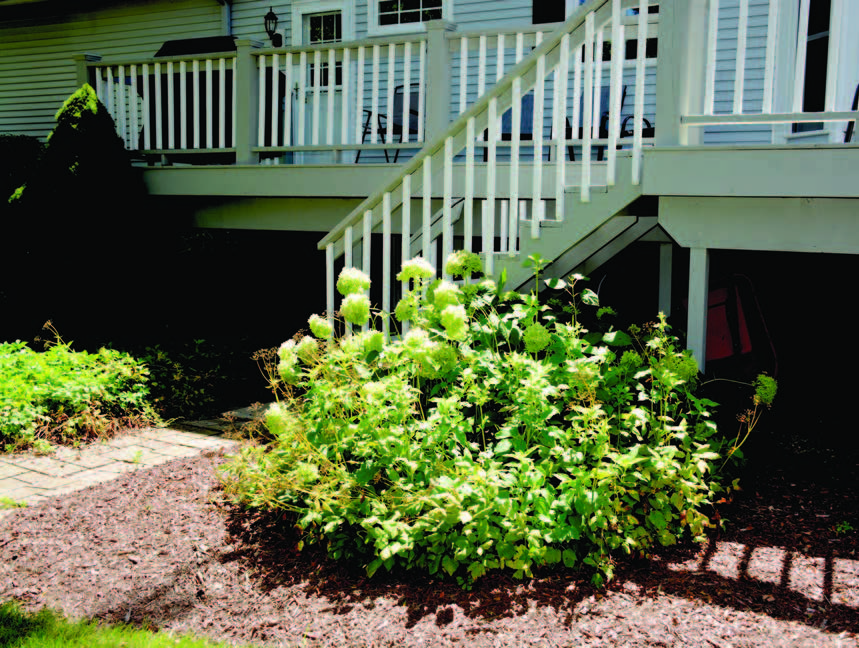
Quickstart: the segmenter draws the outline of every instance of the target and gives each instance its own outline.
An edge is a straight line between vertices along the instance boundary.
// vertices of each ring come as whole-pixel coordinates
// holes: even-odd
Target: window
[[[342,41],[342,11],[335,11],[323,12],[304,15],[304,42],[311,45],[317,45],[333,43],[338,43]],[[308,80],[311,87],[316,85],[327,86],[329,82],[329,67],[327,62],[322,62],[320,66],[320,77],[317,82],[314,63],[309,64]],[[342,64],[338,62],[335,65],[335,85],[342,85]]]
[[[369,5],[370,11],[368,33],[374,35],[415,32],[424,30],[422,23],[437,19],[453,20],[453,0],[370,0]]]
[[[424,22],[443,18],[443,0],[379,0],[378,5],[378,24],[382,26]]]
[[[538,24],[560,22],[564,21],[566,17],[566,0],[532,0],[532,20],[533,24]]]
[[[830,16],[831,4],[830,0],[812,0],[809,9],[805,73],[803,89],[803,112],[821,112],[825,110],[825,99],[827,79],[827,62],[829,49],[830,29]],[[798,123],[793,125],[793,133],[822,130],[824,126],[820,121],[813,123]]]

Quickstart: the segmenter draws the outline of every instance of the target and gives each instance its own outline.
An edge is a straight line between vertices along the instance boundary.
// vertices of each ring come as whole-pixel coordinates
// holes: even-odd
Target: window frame
[[[425,31],[425,22],[406,23],[387,25],[379,25],[379,4],[380,0],[367,0],[368,12],[367,32],[368,36],[386,36],[400,34],[410,34]],[[442,20],[454,21],[454,0],[442,0]]]

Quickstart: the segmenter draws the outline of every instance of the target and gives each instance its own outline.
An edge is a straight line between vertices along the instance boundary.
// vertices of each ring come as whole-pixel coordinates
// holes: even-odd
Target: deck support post
[[[240,39],[236,41],[237,52],[236,71],[234,82],[236,86],[236,100],[235,113],[236,130],[235,134],[236,164],[241,165],[254,164],[258,163],[257,156],[252,150],[257,138],[258,127],[259,91],[258,84],[257,61],[252,55],[252,49],[257,48],[261,45],[256,41]]]
[[[699,144],[703,129],[682,126],[680,120],[683,115],[703,114],[704,72],[706,65],[706,51],[701,35],[707,33],[707,0],[661,0],[659,8],[659,43],[657,57],[656,112],[658,116],[658,125],[655,132],[655,146],[690,145]]]
[[[708,303],[709,250],[705,248],[691,248],[690,253],[687,340],[687,347],[692,353],[698,364],[699,370],[703,373],[705,369],[707,325]]]
[[[673,243],[659,243],[659,274],[658,297],[658,308],[660,312],[664,313],[666,317],[670,316],[672,305],[672,275],[673,253]]]
[[[455,24],[445,20],[433,20],[425,23],[427,34],[427,71],[426,76],[427,86],[425,96],[425,117],[426,131],[424,137],[425,142],[433,141],[448,129],[450,114],[451,82],[451,60],[448,39],[446,32],[455,30]]]
[[[94,81],[88,64],[100,61],[102,57],[96,54],[85,53],[79,54],[73,56],[76,74],[76,85],[78,88],[87,83],[95,87]]]

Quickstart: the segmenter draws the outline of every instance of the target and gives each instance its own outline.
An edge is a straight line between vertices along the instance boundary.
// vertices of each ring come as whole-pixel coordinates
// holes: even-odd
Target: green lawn
[[[152,632],[125,626],[108,626],[86,621],[71,622],[58,613],[45,609],[33,614],[26,613],[15,603],[0,604],[0,648],[118,648],[226,648],[229,644],[194,638],[187,635],[180,636],[169,633]]]

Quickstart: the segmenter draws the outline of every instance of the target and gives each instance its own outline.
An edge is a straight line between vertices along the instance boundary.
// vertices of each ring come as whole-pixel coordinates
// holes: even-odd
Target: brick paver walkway
[[[60,447],[51,456],[39,457],[28,455],[0,455],[0,519],[12,511],[3,509],[3,498],[26,504],[35,504],[50,497],[61,495],[112,479],[123,473],[157,465],[176,458],[195,456],[203,451],[223,448],[229,451],[237,447],[237,442],[220,436],[216,430],[193,432],[159,428],[147,428],[129,432],[113,439],[88,445],[79,449]]]

